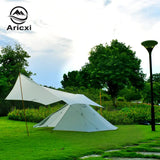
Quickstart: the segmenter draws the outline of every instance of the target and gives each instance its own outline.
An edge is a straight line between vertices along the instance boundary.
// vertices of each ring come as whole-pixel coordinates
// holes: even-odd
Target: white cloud
[[[129,45],[136,51],[136,55],[142,60],[142,66],[145,73],[149,73],[148,60],[148,56],[146,50],[141,46],[141,42],[148,39],[156,39],[160,44],[159,26],[160,28],[160,4],[159,0],[149,1],[151,0],[125,0],[121,1],[113,0],[66,0],[68,1],[62,0],[39,0],[14,1],[10,2],[6,0],[2,0],[1,3],[0,18],[4,23],[0,25],[1,31],[5,35],[19,42],[30,52],[32,59],[30,64],[35,72],[43,74],[38,68],[44,68],[40,65],[44,59],[45,66],[45,76],[48,81],[52,81],[49,76],[49,72],[62,78],[62,74],[72,70],[79,69],[87,62],[88,54],[91,48],[101,43],[107,43],[109,44],[112,39],[116,39]],[[29,16],[26,25],[32,24],[32,33],[8,32],[4,32],[4,30],[9,23],[11,23],[8,16],[11,9],[17,5],[22,5],[28,10]],[[158,61],[160,58],[160,48],[158,45],[153,52],[153,72],[159,72],[160,65]],[[62,79],[56,78],[58,82]],[[53,68],[51,72],[50,68]]]

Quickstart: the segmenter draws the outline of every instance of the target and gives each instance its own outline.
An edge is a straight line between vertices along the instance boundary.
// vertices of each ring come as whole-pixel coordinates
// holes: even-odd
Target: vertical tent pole
[[[29,134],[27,122],[26,116],[24,103],[23,96],[22,85],[21,80],[21,76],[19,72],[19,78],[20,84],[21,94],[22,100],[22,104],[24,112],[25,121],[27,133],[28,137],[29,135]]]
[[[101,96],[101,89],[100,92],[100,105],[102,105]],[[102,107],[100,107],[100,113],[102,116]]]

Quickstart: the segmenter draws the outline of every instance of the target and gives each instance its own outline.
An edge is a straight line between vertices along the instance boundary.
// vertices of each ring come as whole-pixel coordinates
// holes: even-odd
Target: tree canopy
[[[13,86],[20,72],[29,77],[32,75],[32,72],[26,70],[26,68],[29,65],[27,59],[30,57],[28,53],[18,44],[16,44],[15,47],[7,46],[2,48],[0,55],[0,115],[5,115],[5,111],[7,114],[8,106],[4,105],[4,98],[6,97]]]
[[[86,88],[92,87],[91,86],[92,79],[91,81],[90,76],[88,65],[87,65],[83,67],[82,68],[80,71],[72,71],[67,73],[69,74],[64,74],[63,77],[63,81],[62,79],[61,83],[63,87],[63,88],[70,87],[82,87],[82,86]]]
[[[160,83],[160,73],[156,73],[152,75],[152,78],[153,82],[157,82]],[[150,82],[150,76],[147,81]]]
[[[74,81],[77,82],[77,78],[78,76],[79,83],[76,84],[78,85],[87,87],[102,88],[106,87],[108,90],[108,92],[114,100],[116,98],[120,90],[126,87],[127,86],[134,86],[135,88],[142,89],[144,85],[144,79],[145,75],[144,75],[140,66],[141,62],[141,60],[136,57],[136,52],[132,51],[130,46],[127,46],[123,43],[117,41],[119,40],[112,40],[111,44],[109,45],[107,44],[103,45],[101,44],[96,46],[92,48],[89,54],[89,63],[82,67],[80,71],[76,72],[76,76],[72,76],[74,77]],[[65,79],[63,79],[64,83]],[[63,88],[64,86],[62,82]]]
[[[7,78],[8,85],[11,86],[14,84],[17,77],[20,72],[26,75],[27,76],[29,76],[33,73],[31,72],[26,70],[26,68],[28,65],[27,57],[28,58],[30,57],[27,52],[23,50],[23,49],[20,45],[16,44],[14,48],[10,46],[5,46],[7,47],[2,48],[0,56],[0,71],[3,76]]]
[[[105,46],[101,44],[93,48],[90,53],[89,60],[89,64],[91,73],[91,77],[95,77],[99,80],[101,87],[107,87],[109,93],[113,98],[117,96],[119,91],[128,85],[132,85],[137,88],[141,89],[144,85],[144,75],[140,66],[141,60],[139,59],[135,56],[135,52],[132,51],[130,46],[127,46],[123,43],[116,41],[118,40],[113,40],[110,45],[106,44]]]

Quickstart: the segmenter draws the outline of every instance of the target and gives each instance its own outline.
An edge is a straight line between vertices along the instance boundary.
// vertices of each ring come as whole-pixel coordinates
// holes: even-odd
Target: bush
[[[127,101],[140,100],[142,97],[140,93],[137,89],[132,86],[133,87],[127,88],[125,88],[120,91],[119,94],[120,97],[124,97]]]
[[[147,121],[150,122],[151,120],[151,106],[147,104],[136,104],[132,103],[132,106],[125,107],[120,109],[121,110],[116,110],[110,111],[104,110],[103,113],[104,118],[105,118],[110,122],[114,124],[139,124]],[[155,105],[155,121],[160,122],[160,106]]]
[[[125,100],[125,98],[123,97],[118,97],[117,100],[118,101],[124,102]]]
[[[55,112],[60,108],[63,106],[59,104],[59,105],[54,106],[56,107],[49,107],[51,106],[47,107],[39,107],[39,109],[33,109],[35,108],[29,109],[29,108],[25,110],[25,112],[27,121],[34,122],[39,122],[51,114]],[[24,111],[24,110],[16,109],[15,110],[9,113],[8,116],[9,119],[23,121],[25,120]]]
[[[102,116],[107,119],[107,120],[113,124],[139,124],[147,121],[150,122],[151,120],[151,106],[147,104],[140,104],[124,102],[119,102],[117,103],[118,107],[116,110],[112,108],[112,102],[108,101],[109,102],[103,102],[105,105],[105,107],[102,112]],[[56,106],[52,107],[41,107],[38,109],[26,109],[26,115],[27,121],[36,122],[38,122],[42,120],[48,116],[49,115],[55,112],[60,108],[62,107],[62,104],[57,104]],[[25,119],[23,110],[17,109],[16,109],[8,114],[9,119],[24,121]],[[155,104],[155,120],[158,122],[160,122],[160,106],[156,106]],[[96,107],[95,109],[100,113],[99,108]]]
[[[1,102],[0,100],[0,116],[6,116],[10,110],[9,103],[6,101],[2,100]]]
[[[121,124],[133,124],[134,123],[132,119],[128,119],[130,118],[123,112],[119,111],[109,111],[111,112],[106,111],[104,112],[103,113],[104,118],[106,118],[109,122],[113,124],[118,124],[116,125]]]
[[[137,105],[138,104],[129,102],[123,101],[125,102],[121,101],[117,101],[116,104],[117,107],[116,108],[113,106],[113,102],[111,101],[102,101],[102,106],[106,108],[104,109],[107,109],[109,111],[116,110],[114,109],[119,110],[126,107],[130,107],[137,106]]]

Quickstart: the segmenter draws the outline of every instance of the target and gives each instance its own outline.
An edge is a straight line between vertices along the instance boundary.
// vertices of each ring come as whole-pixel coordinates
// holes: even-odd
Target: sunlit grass
[[[33,128],[34,123],[28,123],[29,130],[30,136],[27,136],[25,125],[25,122],[8,120],[7,117],[0,117],[0,159],[7,160],[50,160],[59,159],[57,160],[64,159],[62,160],[69,159],[74,159],[81,156],[91,154],[102,154],[105,150],[121,148],[126,145],[132,145],[148,139],[152,139],[160,135],[160,126],[156,127],[157,131],[155,132],[151,132],[150,126],[130,125],[122,125],[118,126],[118,130],[114,131],[96,132],[89,133],[81,132],[54,131],[50,128]]]

